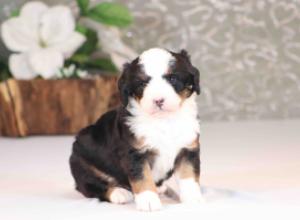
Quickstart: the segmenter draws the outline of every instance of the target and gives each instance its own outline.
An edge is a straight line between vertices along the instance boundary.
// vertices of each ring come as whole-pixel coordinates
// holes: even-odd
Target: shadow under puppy
[[[119,204],[127,203],[134,199],[138,210],[149,211],[158,210],[162,207],[157,188],[174,173],[178,181],[180,192],[179,197],[182,202],[192,202],[202,201],[199,183],[200,168],[199,147],[199,124],[197,113],[196,95],[200,93],[199,80],[199,72],[191,63],[187,52],[183,50],[177,53],[158,48],[153,48],[144,52],[137,58],[130,63],[125,64],[123,72],[118,83],[122,104],[119,108],[106,113],[95,123],[81,130],[77,136],[70,159],[71,172],[75,180],[77,190],[87,197],[95,197],[101,200]]]

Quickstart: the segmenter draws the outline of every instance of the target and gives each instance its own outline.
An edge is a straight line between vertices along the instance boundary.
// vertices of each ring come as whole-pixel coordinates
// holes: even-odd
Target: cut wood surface
[[[11,79],[4,82],[0,83],[0,135],[5,136],[22,136],[42,134],[72,134],[76,133],[82,128],[94,122],[105,112],[109,109],[114,107],[119,104],[119,99],[117,89],[117,77],[113,76],[102,76],[91,79],[71,79],[49,80],[38,79],[32,80],[17,80]]]

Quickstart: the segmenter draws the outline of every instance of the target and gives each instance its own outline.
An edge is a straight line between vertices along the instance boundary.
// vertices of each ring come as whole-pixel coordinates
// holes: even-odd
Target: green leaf
[[[8,66],[6,62],[1,60],[0,61],[0,82],[3,81],[8,80],[6,79],[12,78],[12,75],[10,74]]]
[[[97,58],[99,59],[92,60],[88,60],[85,65],[88,68],[92,69],[96,69],[103,70],[111,72],[117,72],[117,68],[116,67],[111,60],[112,59],[106,58]]]
[[[75,30],[80,33],[86,36],[88,29],[88,28],[79,24],[76,24]]]
[[[79,68],[87,70],[101,70],[111,72],[116,72],[118,71],[116,67],[111,60],[112,59],[106,58],[99,58],[91,60],[89,56],[88,55],[80,54],[74,54],[72,57],[67,60],[66,61],[65,65],[67,66],[73,64],[75,64],[77,68]]]
[[[92,53],[97,49],[98,41],[98,37],[96,31],[93,30],[85,27],[83,26],[79,26],[79,24],[76,28],[76,30],[86,36],[86,40],[82,46],[75,52],[81,54],[86,54],[90,55]]]
[[[16,9],[11,12],[11,17],[18,17],[20,14],[20,9]]]
[[[75,54],[71,57],[70,57],[68,61],[70,61],[70,63],[75,62],[75,63],[80,65],[84,65],[84,63],[85,63],[89,60],[89,56],[85,54]]]
[[[86,15],[88,11],[89,1],[90,0],[76,0],[78,6],[80,10],[80,14],[82,15]]]
[[[127,26],[131,23],[133,19],[128,9],[125,7],[119,4],[115,3],[104,2],[99,4],[89,10],[86,15],[90,18],[96,21],[109,25],[111,25],[119,27],[123,27]]]

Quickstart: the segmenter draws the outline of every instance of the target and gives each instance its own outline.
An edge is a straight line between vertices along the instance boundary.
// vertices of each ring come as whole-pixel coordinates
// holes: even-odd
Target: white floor
[[[158,212],[150,213],[137,212],[134,208],[134,204],[124,205],[114,205],[107,203],[100,203],[95,199],[86,199],[74,190],[68,166],[68,159],[73,138],[69,136],[35,137],[20,139],[0,138],[0,219],[15,220],[70,219],[74,220],[81,219],[89,220],[94,219],[100,220],[106,217],[135,219],[143,217],[162,219],[175,216],[181,218],[194,217],[205,219],[300,219],[300,120],[290,121],[243,122],[212,123],[202,124],[201,145],[202,172],[201,179],[203,192],[207,202],[200,205],[183,205],[164,197],[164,209]]]

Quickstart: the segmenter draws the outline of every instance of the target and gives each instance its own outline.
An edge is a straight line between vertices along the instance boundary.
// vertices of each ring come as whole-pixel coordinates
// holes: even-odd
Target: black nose
[[[159,99],[155,99],[154,102],[160,109],[163,105],[164,101],[164,99],[163,98]]]

